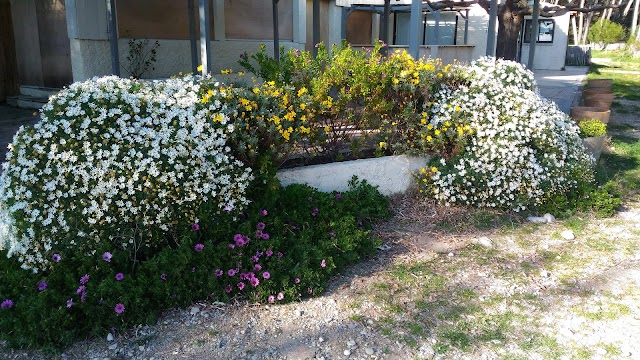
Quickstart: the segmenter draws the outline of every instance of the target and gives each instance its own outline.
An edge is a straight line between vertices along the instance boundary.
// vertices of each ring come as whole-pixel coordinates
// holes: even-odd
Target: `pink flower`
[[[342,194],[340,193],[336,193],[335,197],[336,199],[340,199],[342,198]]]
[[[277,299],[279,300],[283,300],[284,296],[285,295],[281,292],[277,294]]]
[[[257,225],[257,229],[260,230],[264,230],[266,226],[263,222],[259,222]]]
[[[243,282],[239,282],[237,285],[238,288],[241,292],[244,289],[245,285],[245,283]]]
[[[295,278],[294,283],[299,284],[301,280],[299,279],[301,278]]]
[[[266,253],[267,257],[269,257],[273,255],[273,251],[271,250],[267,250]]]
[[[232,277],[235,276],[238,271],[234,269],[229,269],[227,272],[228,276]]]
[[[198,223],[195,223],[191,225],[191,230],[194,231],[199,231],[200,229],[200,227]]]
[[[234,244],[230,244],[227,246],[231,249],[234,249],[235,247],[235,245]]]
[[[259,216],[267,216],[268,214],[267,210],[261,210],[259,214],[261,215]]]
[[[216,269],[214,273],[215,275],[215,276],[219,277],[223,275],[223,271],[220,269]]]
[[[254,270],[256,271],[260,271],[262,268],[263,267],[259,264],[255,264],[254,266]]]
[[[307,292],[309,293],[307,294],[312,294],[313,291],[310,287]]]
[[[226,293],[230,293],[233,289],[234,288],[230,285],[227,285],[227,288],[226,286],[225,291]]]
[[[199,243],[194,246],[195,251],[197,252],[201,252],[204,248],[204,244]]]
[[[73,305],[73,300],[72,298],[68,300],[67,301],[66,306],[67,308],[71,308]]]
[[[259,284],[260,283],[259,279],[255,277],[251,277],[249,281],[250,281],[250,282],[253,287],[257,287]]]
[[[123,273],[119,272],[121,273],[117,273],[115,276],[115,279],[118,281],[122,281],[124,277]]]
[[[269,234],[265,233],[263,233],[261,237],[263,238],[261,239],[268,240],[269,238]]]
[[[76,290],[76,294],[80,294],[86,290],[86,286],[82,285]]]
[[[55,262],[59,262],[61,260],[61,256],[57,253],[52,255],[52,260]]]
[[[312,212],[312,216],[314,217],[319,213],[319,209],[318,208],[314,208]]]
[[[266,271],[262,273],[263,278],[265,279],[269,279],[270,277],[270,273]]]
[[[84,290],[81,294],[80,300],[82,301],[80,302],[84,302],[85,301],[87,296],[87,292],[85,291]]]
[[[110,252],[105,252],[104,254],[103,252],[102,258],[104,261],[109,262],[111,261],[112,255]]]
[[[114,310],[116,313],[121,314],[125,311],[125,307],[122,303],[118,303],[115,307]]]
[[[325,259],[322,259],[321,264],[320,264],[322,268],[325,268],[326,267],[326,263]]]
[[[277,255],[278,258],[280,258],[284,255],[283,254],[282,252],[278,252]]]
[[[275,297],[272,295],[268,297],[268,301],[271,303],[275,302]]]

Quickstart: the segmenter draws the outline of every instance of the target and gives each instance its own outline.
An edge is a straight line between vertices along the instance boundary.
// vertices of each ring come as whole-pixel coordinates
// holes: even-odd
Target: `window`
[[[435,16],[431,13],[422,14],[422,27],[419,42],[422,45],[455,45],[455,41],[457,24],[457,12],[441,12],[439,22],[439,39],[435,38],[435,29],[436,25]],[[397,12],[395,15],[395,21],[394,36],[395,40],[394,44],[399,45],[409,45],[410,21],[410,13],[403,13]]]
[[[543,19],[538,21],[538,32],[537,43],[553,43],[555,23],[555,21],[550,19]],[[531,36],[532,20],[530,19],[526,19],[524,27],[524,43],[530,43]]]
[[[238,0],[224,0],[225,27],[225,35],[227,39],[235,39],[268,40],[273,39],[273,30],[272,1]],[[279,36],[281,40],[293,40],[293,0],[280,0],[278,6]]]

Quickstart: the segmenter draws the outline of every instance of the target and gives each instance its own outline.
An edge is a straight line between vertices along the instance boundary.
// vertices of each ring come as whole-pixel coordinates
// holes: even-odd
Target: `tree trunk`
[[[507,0],[505,4],[498,9],[498,30],[496,50],[496,57],[508,60],[516,60],[518,51],[518,40],[524,17],[521,13],[514,11],[513,6],[513,0]]]
[[[638,22],[638,16],[640,0],[636,0],[634,5],[634,9],[632,17],[631,32],[631,37],[633,37],[635,35]]]
[[[577,45],[581,45],[584,34],[584,15],[581,11],[578,16],[578,39],[576,39],[576,43]],[[580,8],[584,8],[584,0],[580,0]]]

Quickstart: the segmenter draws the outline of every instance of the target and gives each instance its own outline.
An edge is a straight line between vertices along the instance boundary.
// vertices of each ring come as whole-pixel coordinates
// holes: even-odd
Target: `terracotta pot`
[[[609,109],[596,107],[576,106],[578,107],[571,107],[570,112],[570,117],[575,120],[587,119],[594,118],[598,119],[604,123],[608,123],[609,121],[611,111]]]
[[[606,136],[602,135],[597,137],[588,137],[583,139],[583,145],[588,153],[590,153],[597,161],[601,154],[604,144],[605,137]]]
[[[610,110],[611,108],[612,102],[611,100],[603,99],[597,97],[591,96],[592,97],[587,97],[583,98],[583,105],[586,107],[593,107],[597,108]]]
[[[590,89],[606,89],[611,90],[613,82],[613,80],[611,79],[590,79],[588,80],[587,81],[587,88]]]
[[[612,91],[598,88],[596,89],[588,89],[590,88],[583,90],[583,97],[586,96],[597,96],[613,100],[615,96],[615,95]]]

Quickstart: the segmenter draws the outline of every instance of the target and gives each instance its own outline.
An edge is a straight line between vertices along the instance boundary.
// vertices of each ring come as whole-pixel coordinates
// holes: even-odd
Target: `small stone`
[[[549,272],[545,270],[541,270],[540,272],[540,276],[543,277],[550,277],[550,273]]]
[[[346,351],[345,349],[343,353],[345,356],[349,356],[351,353],[351,352],[348,348]]]
[[[118,345],[117,344],[113,344],[108,347],[110,351],[111,350],[116,350]]]
[[[453,257],[454,256],[453,252],[450,252],[450,254],[449,252],[447,256],[449,257]]]
[[[562,238],[566,239],[567,240],[571,240],[575,239],[575,235],[574,235],[573,231],[569,230],[566,230],[561,233]]]
[[[200,311],[200,309],[198,307],[194,306],[192,308],[191,306],[190,313],[192,315],[197,315]]]
[[[374,353],[374,349],[369,347],[365,348],[365,353],[368,355],[373,355]]]
[[[143,345],[140,345],[138,348],[138,349],[140,352],[144,352],[145,348]]]
[[[296,310],[295,314],[299,317],[303,315],[303,311],[301,310]]]
[[[551,214],[549,213],[547,213],[543,215],[543,218],[546,219],[547,223],[551,223],[551,222],[555,221],[555,217]]]
[[[112,342],[110,341],[114,341],[114,337],[112,333],[108,333],[107,337],[107,341]]]
[[[492,240],[487,237],[481,237],[476,240],[476,244],[480,245],[487,248],[491,248],[493,247],[493,243]]]
[[[354,347],[356,344],[356,342],[352,340],[348,340],[350,341],[347,341],[347,346],[352,347]]]
[[[322,343],[323,342],[326,340],[322,337],[321,336],[318,340],[318,342]]]
[[[529,216],[528,218],[527,216],[527,221],[535,223],[547,223],[547,219],[543,217],[541,217]]]
[[[133,351],[129,351],[127,354],[128,357],[131,358],[132,358],[134,354]]]
[[[368,319],[367,322],[367,324],[371,325],[375,324],[374,323],[372,319]]]

